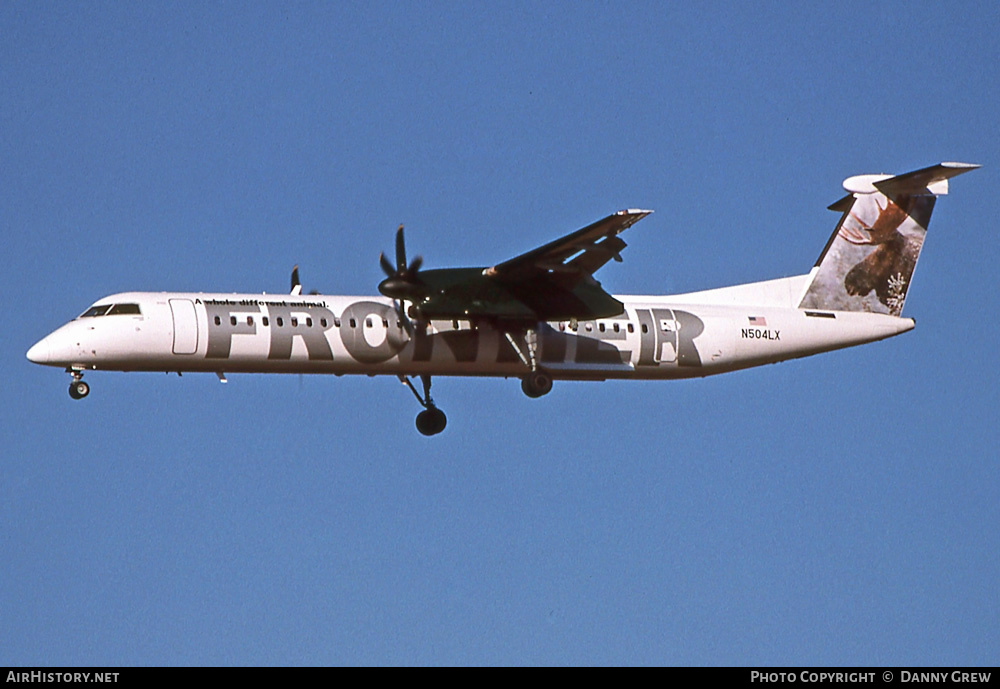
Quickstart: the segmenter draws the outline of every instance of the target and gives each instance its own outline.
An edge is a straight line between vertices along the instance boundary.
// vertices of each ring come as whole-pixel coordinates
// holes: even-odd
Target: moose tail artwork
[[[950,178],[979,167],[973,164],[947,162],[901,175],[859,175],[844,180],[844,188],[850,193],[829,207],[844,214],[813,269],[813,277],[798,308],[869,312],[900,316],[922,246],[936,198],[947,193]]]

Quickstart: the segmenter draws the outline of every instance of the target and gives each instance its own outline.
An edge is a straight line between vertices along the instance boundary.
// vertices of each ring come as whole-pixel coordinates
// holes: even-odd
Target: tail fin
[[[980,166],[962,163],[943,163],[901,175],[861,175],[846,179],[843,187],[850,193],[828,208],[844,213],[814,268],[811,280],[798,307],[843,311],[860,311],[900,315],[924,239],[936,197],[947,194],[948,179]]]

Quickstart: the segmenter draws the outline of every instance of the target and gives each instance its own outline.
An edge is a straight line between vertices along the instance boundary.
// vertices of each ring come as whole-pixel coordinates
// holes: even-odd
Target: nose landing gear
[[[85,398],[90,393],[90,388],[88,384],[82,380],[82,372],[74,370],[70,370],[73,380],[69,387],[69,394],[72,399],[77,400]]]

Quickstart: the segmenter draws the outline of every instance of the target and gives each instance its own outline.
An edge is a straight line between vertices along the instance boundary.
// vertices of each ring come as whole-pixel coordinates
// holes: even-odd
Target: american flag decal
[[[760,317],[750,316],[749,319],[749,323],[751,326],[766,327],[767,325],[766,319],[764,317]]]

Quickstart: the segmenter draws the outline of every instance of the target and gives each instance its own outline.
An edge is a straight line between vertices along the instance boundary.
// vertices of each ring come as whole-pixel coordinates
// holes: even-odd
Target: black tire
[[[77,400],[85,398],[89,393],[89,385],[80,379],[79,381],[73,381],[69,387],[69,393],[70,397]]]
[[[446,415],[441,410],[434,407],[429,407],[418,414],[416,418],[416,426],[418,431],[425,436],[432,436],[440,433],[445,429],[447,421]]]
[[[549,393],[553,386],[553,381],[549,375],[541,371],[535,371],[522,378],[522,390],[526,396],[533,398],[537,398]]]

